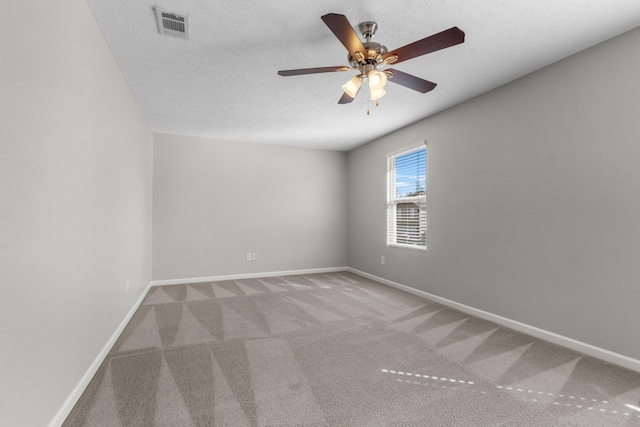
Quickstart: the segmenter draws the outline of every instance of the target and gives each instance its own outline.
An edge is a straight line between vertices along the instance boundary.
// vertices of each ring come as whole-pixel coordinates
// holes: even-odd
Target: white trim
[[[202,277],[175,279],[157,280],[151,282],[151,286],[172,285],[176,284],[193,283],[243,279],[269,277],[285,276],[311,274],[339,272],[348,270],[348,267],[344,266],[345,267],[335,267],[300,270],[294,270],[274,272],[249,273],[241,274]]]
[[[360,271],[350,267],[347,270],[380,283],[387,285],[428,300],[433,301],[460,311],[532,336],[579,352],[634,371],[640,372],[640,360],[623,355],[573,339],[523,323],[494,314],[459,303],[407,286]]]
[[[391,248],[402,249],[417,251],[421,252],[425,252],[427,251],[427,247],[425,246],[413,245],[394,243],[387,243],[387,247]]]
[[[426,146],[427,142],[426,140],[423,140],[416,143],[397,149],[386,154],[386,158],[402,153],[406,151],[407,152],[420,149],[421,147]]]
[[[386,234],[387,246],[405,249],[411,249],[427,251],[426,238],[426,223],[427,219],[426,210],[426,187],[427,183],[426,168],[427,155],[426,148],[426,140],[412,148],[409,148],[386,155],[387,169],[387,194],[386,215],[387,219]],[[397,192],[397,158],[422,151],[424,149],[425,163],[424,184],[425,182],[424,194],[420,195],[398,197]],[[418,236],[424,225],[425,237],[425,244],[423,245],[418,242],[414,244],[397,242],[399,237],[398,216],[399,204],[414,203],[418,208]],[[416,172],[415,178],[419,181],[418,168],[421,163],[418,157],[415,158]],[[403,212],[400,217],[401,220],[408,219],[409,212]]]
[[[348,271],[417,296],[427,299],[466,313],[532,336],[632,370],[640,372],[640,360],[629,357],[529,325],[459,303],[407,286],[349,267],[332,267],[326,268],[272,272],[254,273],[182,279],[177,279],[153,281],[148,284],[144,291],[107,342],[48,425],[48,427],[60,427],[66,419],[133,315],[140,305],[152,286],[239,279],[324,273]]]
[[[321,268],[316,269],[281,271],[282,272],[268,272],[194,278],[151,281],[147,286],[144,291],[99,353],[48,425],[48,427],[60,427],[64,422],[101,365],[135,312],[140,306],[152,286],[187,283],[191,283],[249,278],[296,275],[347,271],[348,267],[343,267]]]
[[[152,282],[149,283],[139,298],[133,306],[97,356],[87,370],[48,425],[48,427],[60,427],[64,422],[103,362],[111,349],[134,314],[141,304],[152,286]]]

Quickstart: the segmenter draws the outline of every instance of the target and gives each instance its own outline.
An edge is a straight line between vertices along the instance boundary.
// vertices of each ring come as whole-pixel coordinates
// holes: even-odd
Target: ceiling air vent
[[[188,16],[175,13],[157,7],[154,8],[156,15],[159,32],[162,34],[184,39],[188,39]]]

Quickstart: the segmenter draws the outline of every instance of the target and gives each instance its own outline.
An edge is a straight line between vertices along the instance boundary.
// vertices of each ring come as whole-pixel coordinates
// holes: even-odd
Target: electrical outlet
[[[251,261],[252,259],[252,255],[249,251],[247,254],[246,252],[246,261]]]
[[[131,279],[127,278],[126,288],[126,292],[129,293],[130,289],[130,280]]]
[[[385,256],[381,256],[380,264],[381,263],[383,266],[385,263]]]
[[[257,259],[257,253],[253,253],[252,256],[252,261],[256,261]]]

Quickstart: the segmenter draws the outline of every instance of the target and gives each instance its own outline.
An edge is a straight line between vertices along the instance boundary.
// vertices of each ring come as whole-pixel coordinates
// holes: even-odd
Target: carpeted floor
[[[620,368],[382,285],[349,272],[175,285],[152,288],[63,426],[82,426],[438,426],[640,426],[640,373]]]

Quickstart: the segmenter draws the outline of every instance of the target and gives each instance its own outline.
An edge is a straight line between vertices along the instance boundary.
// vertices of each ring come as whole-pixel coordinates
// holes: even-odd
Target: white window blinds
[[[418,146],[387,157],[387,245],[412,249],[426,249],[426,147],[423,143]]]

